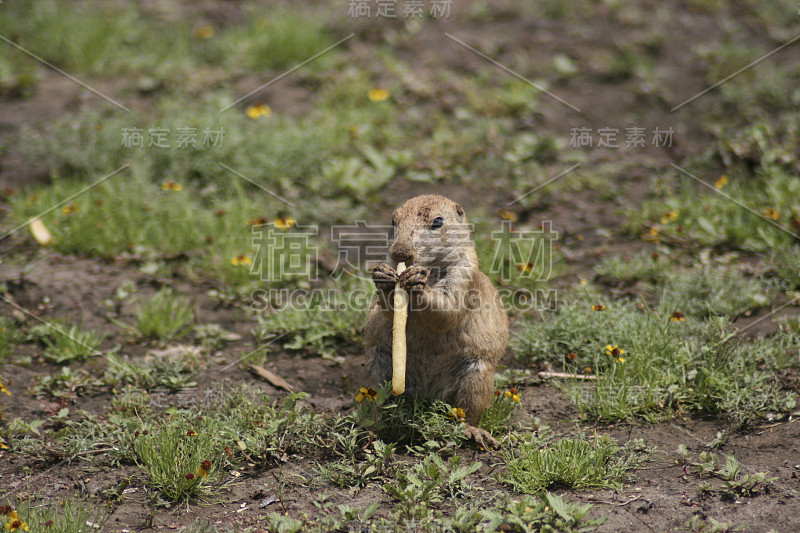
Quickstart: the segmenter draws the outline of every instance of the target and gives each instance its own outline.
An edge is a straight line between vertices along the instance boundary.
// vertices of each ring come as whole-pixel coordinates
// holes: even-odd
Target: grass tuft
[[[555,439],[550,435],[546,434],[541,436],[535,436],[515,449],[511,449],[505,454],[507,473],[503,475],[501,480],[508,483],[520,492],[534,494],[546,489],[560,489],[621,488],[623,480],[640,464],[645,457],[629,449],[624,449],[607,435],[596,436],[592,439],[580,438],[569,438]]]
[[[144,337],[166,340],[188,333],[191,329],[194,318],[194,307],[187,299],[168,288],[163,288],[148,301],[141,305],[136,311],[135,315],[137,332]]]
[[[159,491],[168,501],[178,502],[190,499],[206,499],[213,494],[212,487],[220,477],[219,468],[222,452],[214,446],[214,430],[208,422],[199,420],[194,424],[189,424],[184,420],[174,420],[163,427],[140,433],[135,437],[133,445],[136,453],[137,461],[147,472],[147,486]]]

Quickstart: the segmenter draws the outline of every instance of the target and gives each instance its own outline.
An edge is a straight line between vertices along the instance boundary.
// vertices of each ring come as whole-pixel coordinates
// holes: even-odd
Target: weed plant
[[[162,340],[168,340],[188,333],[191,329],[194,318],[194,307],[187,299],[168,288],[163,288],[149,300],[137,308],[135,313],[136,327],[139,334],[146,338],[154,338]]]

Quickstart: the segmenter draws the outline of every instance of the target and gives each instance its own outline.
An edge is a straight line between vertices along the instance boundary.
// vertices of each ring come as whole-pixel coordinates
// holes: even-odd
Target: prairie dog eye
[[[436,217],[433,221],[431,225],[431,229],[438,229],[442,227],[444,222],[442,217]]]

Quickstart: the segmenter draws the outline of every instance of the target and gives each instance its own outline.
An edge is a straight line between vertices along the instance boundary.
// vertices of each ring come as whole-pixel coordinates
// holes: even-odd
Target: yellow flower
[[[78,211],[78,206],[76,203],[71,203],[62,207],[62,213],[65,214],[70,214],[74,213]]]
[[[517,222],[518,220],[518,215],[515,213],[511,211],[506,210],[502,210],[499,212],[499,216],[503,219],[508,220],[512,222]]]
[[[506,390],[504,394],[504,396],[509,398],[512,397],[512,394],[510,390]]]
[[[245,112],[248,117],[252,119],[257,119],[263,116],[268,117],[273,113],[270,107],[264,104],[255,104],[257,105],[247,107]]]
[[[247,219],[246,224],[251,226],[258,225],[263,225],[267,223],[268,222],[267,218],[263,217],[254,217],[256,218]]]
[[[358,402],[362,402],[365,398],[370,402],[374,402],[377,397],[377,393],[373,388],[366,389],[368,388],[360,387],[358,395],[354,398]]]
[[[593,305],[592,308],[593,311],[603,311],[607,308],[605,306],[601,304],[596,304],[598,305]]]
[[[211,466],[211,461],[205,460],[201,462],[201,464],[196,471],[196,477],[207,478],[209,474]]]
[[[533,263],[529,262],[528,263],[516,265],[516,268],[521,271],[525,273],[531,273],[535,265]]]
[[[290,217],[279,217],[274,220],[275,225],[278,229],[285,230],[290,228],[296,225],[296,220]]]
[[[664,224],[675,220],[678,218],[679,212],[678,210],[669,210],[664,212],[661,219],[661,223]]]
[[[655,228],[650,228],[650,231],[644,235],[644,240],[648,241],[657,242],[658,242],[658,228],[653,227]]]
[[[214,36],[214,28],[208,25],[204,25],[197,28],[193,31],[193,36],[200,39],[208,39]]]
[[[373,88],[368,93],[368,97],[370,101],[375,102],[379,102],[387,100],[391,94],[387,90],[380,88]]]
[[[0,392],[4,392],[8,395],[10,396],[11,394],[10,392],[2,382],[2,379],[0,379]]]
[[[729,179],[726,175],[722,175],[717,179],[715,183],[715,187],[718,189],[722,189],[723,187],[729,183]]]
[[[30,529],[28,524],[20,519],[18,517],[14,519],[9,514],[9,520],[5,525],[5,529],[12,532],[20,530],[29,531]],[[16,516],[16,511],[12,513]]]
[[[252,264],[252,260],[246,255],[239,255],[231,258],[231,264],[235,266],[244,266]]]
[[[182,185],[176,182],[172,181],[168,181],[163,183],[162,182],[161,189],[167,191],[181,191],[182,189]]]
[[[9,449],[9,448],[1,439],[0,442],[0,449]]]
[[[779,212],[775,209],[770,207],[766,207],[763,211],[764,216],[770,219],[774,220],[778,220],[779,218]]]
[[[519,403],[520,401],[520,395],[516,394],[514,395],[512,395],[512,401],[515,403]]]
[[[450,417],[455,419],[460,422],[462,422],[466,420],[466,416],[465,411],[461,408],[456,407],[451,409]]]
[[[624,364],[625,360],[622,356],[622,354],[626,353],[625,350],[621,349],[616,345],[612,346],[608,344],[605,348],[608,355],[613,356],[616,362]]]
[[[684,319],[682,313],[678,311],[676,311],[671,315],[670,319],[675,322],[684,322]]]

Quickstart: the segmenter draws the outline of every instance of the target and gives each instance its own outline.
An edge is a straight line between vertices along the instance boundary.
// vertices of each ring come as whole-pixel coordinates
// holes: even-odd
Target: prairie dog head
[[[393,216],[394,239],[389,248],[389,257],[394,264],[405,262],[406,266],[418,265],[430,268],[435,277],[439,277],[446,269],[459,265],[472,268],[477,262],[466,217],[462,207],[448,198],[438,195],[422,195],[410,199],[394,211]]]

